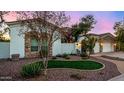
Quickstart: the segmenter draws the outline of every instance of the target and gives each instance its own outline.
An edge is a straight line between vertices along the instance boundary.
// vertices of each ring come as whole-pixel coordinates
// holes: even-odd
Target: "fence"
[[[10,43],[8,42],[0,42],[0,59],[5,58],[9,58],[10,56]]]
[[[63,53],[70,54],[75,54],[76,52],[75,43],[62,43],[61,46],[61,54],[65,54]]]

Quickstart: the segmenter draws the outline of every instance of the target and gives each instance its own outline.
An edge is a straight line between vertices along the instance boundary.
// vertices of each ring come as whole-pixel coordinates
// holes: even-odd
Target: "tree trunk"
[[[46,79],[47,79],[47,70],[49,57],[50,51],[50,44],[48,44],[48,49],[47,50],[48,52],[45,56],[44,54],[45,58],[44,56],[43,59],[44,69],[43,73]]]

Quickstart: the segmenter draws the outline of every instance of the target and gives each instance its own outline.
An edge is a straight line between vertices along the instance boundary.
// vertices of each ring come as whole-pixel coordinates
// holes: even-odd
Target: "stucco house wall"
[[[69,54],[75,54],[76,52],[75,43],[61,43],[61,53],[64,54],[64,53]]]
[[[52,55],[55,56],[58,54],[61,54],[61,39],[59,39],[55,41],[52,46]]]
[[[19,54],[20,56],[20,58],[24,58],[25,56],[25,50],[24,52],[25,48],[25,38],[24,40],[25,35],[24,34],[20,35],[19,33],[21,29],[22,28],[18,25],[11,25],[10,27],[11,31],[10,32],[10,36],[11,40],[10,41],[10,57],[11,59],[11,55],[14,54]]]

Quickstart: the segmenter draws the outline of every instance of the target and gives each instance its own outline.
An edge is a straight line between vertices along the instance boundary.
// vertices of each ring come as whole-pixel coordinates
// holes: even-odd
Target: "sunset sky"
[[[124,12],[120,11],[100,11],[102,12],[98,11],[94,11],[90,12],[91,11],[84,11],[86,12],[82,11],[67,11],[66,14],[69,15],[70,15],[71,19],[68,23],[68,26],[72,26],[71,25],[79,22],[80,18],[84,16],[89,14],[93,15],[97,22],[95,26],[95,27],[91,32],[98,34],[102,33],[111,32],[109,33],[114,33],[113,27],[115,22],[120,21],[124,19]],[[16,20],[16,16],[15,15],[17,14],[11,13],[5,18],[7,21],[14,21]]]

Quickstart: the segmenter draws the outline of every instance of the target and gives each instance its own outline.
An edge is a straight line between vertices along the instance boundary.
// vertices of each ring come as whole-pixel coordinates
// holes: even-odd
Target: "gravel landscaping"
[[[92,60],[100,62],[104,64],[105,66],[105,68],[101,70],[95,71],[89,71],[73,69],[68,68],[64,69],[65,68],[56,69],[58,68],[54,69],[48,69],[48,71],[47,80],[52,81],[73,81],[78,80],[95,81],[99,81],[108,80],[116,76],[120,75],[120,73],[117,68],[116,65],[110,62],[100,60],[96,59],[90,59]],[[43,77],[41,72],[41,75],[36,77],[27,79],[23,79],[20,75],[20,71],[22,67],[24,64],[28,64],[39,60],[40,59],[26,59],[24,60],[20,60],[19,62],[5,61],[0,62],[0,80],[30,80],[28,81],[32,80],[36,80],[41,81],[45,79]],[[77,61],[78,59],[80,57],[77,57]],[[76,57],[75,58],[76,60]]]

